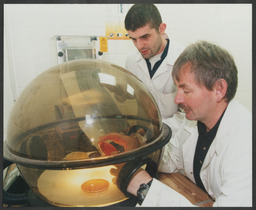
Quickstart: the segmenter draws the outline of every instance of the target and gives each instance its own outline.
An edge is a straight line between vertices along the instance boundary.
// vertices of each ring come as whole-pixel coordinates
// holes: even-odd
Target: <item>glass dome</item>
[[[143,154],[140,149],[146,147],[151,148],[155,147],[156,142],[162,141],[162,125],[159,110],[153,97],[139,79],[121,67],[105,61],[99,60],[76,60],[58,65],[44,72],[37,77],[28,85],[15,103],[9,120],[5,153],[6,157],[15,162],[25,165],[32,165],[42,167],[75,167],[95,165],[104,165],[104,161],[111,159],[121,161],[129,155]],[[110,133],[120,133],[128,136],[137,133],[146,141],[132,150],[127,150],[122,146],[110,140],[103,145],[99,145],[99,141],[100,137]],[[166,143],[160,143],[159,147]],[[142,128],[143,132],[139,132]]]

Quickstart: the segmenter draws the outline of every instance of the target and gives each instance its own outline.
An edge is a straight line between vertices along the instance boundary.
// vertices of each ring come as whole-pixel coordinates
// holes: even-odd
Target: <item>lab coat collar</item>
[[[230,139],[225,137],[227,135],[227,131],[228,131],[232,128],[229,128],[233,125],[229,123],[234,121],[234,109],[233,111],[236,102],[235,101],[231,101],[228,105],[228,106],[225,112],[221,121],[214,140],[213,141],[208,151],[201,169],[201,172],[208,166],[212,157],[215,153],[219,155],[222,150],[223,149],[225,144],[227,144]],[[184,155],[184,164],[187,168],[184,170],[193,172],[193,158],[188,158],[190,157],[194,157],[195,150],[197,139],[198,141],[198,130],[195,121],[191,121],[188,125],[184,127],[184,128],[190,135],[188,140],[184,143],[183,148],[183,154],[188,151],[191,152],[191,155]],[[194,180],[194,176],[190,174],[186,175],[192,180]],[[224,141],[222,140],[223,138],[227,140]],[[187,159],[185,158],[188,157]]]
[[[193,158],[190,157],[194,157],[196,143],[198,136],[197,121],[191,121],[187,120],[187,123],[185,127],[184,125],[184,130],[186,131],[189,136],[185,143],[184,143],[182,148],[183,158],[184,163],[185,171],[188,172],[186,175],[188,178],[195,182],[193,172]],[[187,152],[192,153],[189,155],[185,155],[185,153],[189,153]]]
[[[206,156],[201,170],[202,170],[207,167],[215,152],[218,156],[224,147],[224,145],[228,143],[231,139],[230,139],[225,136],[229,135],[226,133],[229,132],[233,123],[229,123],[235,121],[234,116],[234,112],[233,110],[236,102],[235,101],[231,101],[228,105],[221,121],[215,137],[208,151]],[[224,137],[225,141],[222,140]]]
[[[150,74],[149,74],[147,65],[145,60],[142,56],[138,50],[137,57],[137,61],[138,65],[147,77],[150,78]]]
[[[236,121],[238,116],[235,115],[239,114],[240,115],[242,113],[236,113],[236,109],[239,103],[233,100],[228,104],[228,105],[221,121],[216,135],[208,151],[201,169],[200,176],[204,185],[207,190],[208,188],[208,184],[205,177],[207,172],[205,169],[209,166],[210,162],[215,154],[220,155],[226,144],[229,144],[232,139],[227,137],[232,129],[233,125]],[[182,147],[183,154],[186,152],[187,153],[192,153],[189,155],[184,155],[183,156],[184,165],[186,173],[186,176],[191,180],[195,182],[195,181],[193,173],[193,159],[195,151],[196,144],[198,137],[198,130],[196,125],[190,125],[183,128],[187,131],[187,132],[189,136],[185,143],[183,145],[183,149]]]
[[[172,66],[174,63],[176,59],[176,57],[172,55],[175,54],[171,52],[174,50],[174,51],[177,50],[173,47],[170,46],[172,46],[172,42],[169,38],[169,44],[168,53],[166,57],[163,61],[161,65],[159,67],[152,79],[158,76],[158,75],[163,73],[169,70],[170,69],[165,66]],[[147,65],[145,60],[139,51],[137,53],[136,60],[138,64],[144,73],[150,77],[148,70]]]
[[[228,134],[232,128],[232,122],[236,122],[234,110],[237,102],[233,101],[231,101],[228,105],[221,121],[214,140],[213,141],[208,151],[204,161],[200,172],[200,176],[204,186],[206,190],[209,188],[208,184],[209,184],[206,180],[205,176],[206,176],[206,169],[210,163],[212,159],[214,154],[219,155],[221,152],[225,147],[225,145],[229,143],[232,139],[228,138]]]
[[[177,58],[178,57],[174,56],[177,52],[177,51],[176,47],[173,46],[175,46],[173,41],[170,39],[169,40],[169,46],[168,53],[166,57],[166,61],[167,65],[173,66]]]
[[[232,100],[228,105],[221,121],[215,138],[215,150],[217,154],[218,155],[224,147],[225,144],[227,144],[229,143],[227,142],[232,140],[228,138],[225,138],[232,129],[233,125],[234,121],[235,123],[237,119],[236,118],[235,110],[238,102]],[[223,138],[227,140],[223,141],[222,140]],[[233,123],[231,123],[232,121]]]
[[[166,58],[168,66],[169,65],[173,65],[176,59],[174,58],[176,57],[171,56],[170,52],[171,48],[172,41],[169,39],[169,45],[168,52]],[[145,60],[139,51],[137,49],[136,61],[139,62],[142,60],[146,62]]]

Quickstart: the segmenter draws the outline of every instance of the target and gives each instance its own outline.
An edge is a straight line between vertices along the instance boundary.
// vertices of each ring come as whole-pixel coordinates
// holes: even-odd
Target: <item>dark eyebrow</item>
[[[146,34],[144,35],[138,38],[145,38],[149,36],[151,34]]]
[[[151,34],[145,34],[139,37],[140,38],[145,38],[149,36]],[[129,37],[130,39],[137,40],[137,39],[130,36]]]
[[[182,88],[186,88],[190,89],[191,87],[185,84],[182,84],[177,87]]]

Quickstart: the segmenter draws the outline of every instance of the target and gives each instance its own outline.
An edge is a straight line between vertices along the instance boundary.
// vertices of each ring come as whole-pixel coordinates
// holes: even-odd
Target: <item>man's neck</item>
[[[207,119],[205,119],[202,121],[200,121],[206,125],[206,130],[207,132],[213,128],[218,121],[225,110],[227,107],[228,105],[229,104],[223,101],[219,104],[218,105],[215,110],[216,111],[212,112],[209,114]]]
[[[166,46],[167,42],[167,40],[162,36],[161,38],[162,42],[161,46],[160,46],[158,51],[156,55],[157,55],[163,52]]]

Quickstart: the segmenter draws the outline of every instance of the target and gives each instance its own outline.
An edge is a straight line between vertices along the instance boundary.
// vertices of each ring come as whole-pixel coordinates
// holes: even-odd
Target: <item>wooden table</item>
[[[180,173],[160,173],[159,176],[159,180],[187,198],[191,203],[197,206],[204,207],[212,207],[213,203],[214,202],[212,198],[200,188],[189,180],[189,179],[184,176]]]

